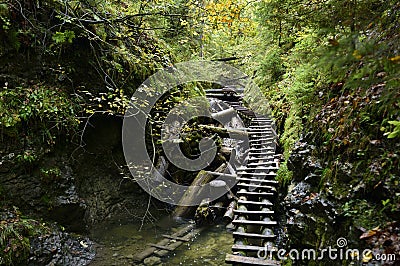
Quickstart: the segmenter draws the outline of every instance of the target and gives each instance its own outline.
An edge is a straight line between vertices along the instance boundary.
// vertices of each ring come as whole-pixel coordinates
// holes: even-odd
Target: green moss
[[[384,225],[387,218],[383,213],[383,206],[378,204],[371,203],[364,199],[353,199],[355,200],[350,200],[343,205],[341,210],[343,215],[352,219],[355,226],[360,226],[364,228],[373,228],[377,226]]]
[[[293,172],[288,170],[287,164],[287,160],[280,165],[280,167],[277,172],[276,179],[278,182],[279,180],[280,185],[284,187],[288,185],[291,181],[292,180]]]

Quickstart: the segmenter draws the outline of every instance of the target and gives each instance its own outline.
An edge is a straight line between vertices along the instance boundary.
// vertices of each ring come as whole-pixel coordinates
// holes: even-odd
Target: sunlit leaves
[[[389,121],[388,123],[395,126],[393,131],[388,134],[387,137],[389,138],[393,138],[400,137],[400,121]]]

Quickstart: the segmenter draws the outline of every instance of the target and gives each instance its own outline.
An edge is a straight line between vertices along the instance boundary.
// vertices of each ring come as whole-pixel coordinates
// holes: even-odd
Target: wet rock
[[[337,213],[333,203],[329,201],[316,192],[311,192],[311,185],[303,181],[294,185],[293,182],[289,188],[288,193],[284,200],[284,203],[287,210],[286,214],[287,218],[288,233],[291,237],[294,244],[300,244],[314,247],[318,245],[320,240],[321,235],[318,235],[322,232],[332,231],[334,229],[328,227],[334,224]]]
[[[305,139],[301,138],[295,145],[293,149],[288,162],[288,166],[289,170],[293,171],[293,180],[300,181],[304,179],[304,177],[310,174],[316,174],[320,172],[322,168],[320,161],[313,155],[313,151],[315,150],[315,146],[307,143]],[[318,185],[319,182],[316,182],[317,179],[313,179],[313,184]]]
[[[64,232],[60,232],[57,228],[52,230],[54,231],[47,235],[40,236],[32,240],[28,265],[34,266],[39,265],[87,265],[95,258],[95,250],[92,241],[87,238],[79,237],[74,237],[70,234]]]
[[[159,257],[151,256],[153,257],[149,257],[144,260],[144,265],[149,266],[160,265],[162,262],[160,258]]]

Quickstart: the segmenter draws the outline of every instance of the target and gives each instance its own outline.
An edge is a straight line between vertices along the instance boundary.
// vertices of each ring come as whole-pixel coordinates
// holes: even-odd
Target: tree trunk
[[[193,216],[197,207],[195,206],[190,206],[195,200],[198,197],[204,192],[204,187],[199,187],[206,184],[216,178],[216,176],[209,173],[203,170],[201,170],[191,184],[195,188],[191,189],[188,189],[180,200],[178,205],[175,209],[173,213],[173,219],[188,218]],[[222,172],[226,169],[226,164],[224,163],[216,169],[216,172]]]

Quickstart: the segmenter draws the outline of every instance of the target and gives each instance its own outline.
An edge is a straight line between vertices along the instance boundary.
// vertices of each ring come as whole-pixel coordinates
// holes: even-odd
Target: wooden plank
[[[273,260],[265,260],[257,258],[252,257],[248,257],[237,255],[227,254],[225,260],[226,263],[235,264],[255,265],[272,266],[276,266],[281,265],[280,262]]]
[[[238,183],[237,186],[246,187],[250,187],[256,189],[267,189],[271,191],[276,192],[276,188],[275,188],[271,186],[265,186],[252,184],[242,183]]]
[[[256,129],[252,128],[254,129],[247,128],[247,130],[246,131],[252,134],[270,134],[270,133],[274,134],[276,132],[274,132],[272,127],[271,126],[268,128],[258,129]]]
[[[251,162],[257,161],[258,162],[276,162],[275,159],[276,158],[272,155],[268,155],[270,156],[263,156],[259,157],[249,156],[246,158],[249,164],[250,161]]]
[[[267,148],[262,148],[262,150],[257,150],[251,149],[249,150],[249,154],[275,154],[275,148],[271,147]]]
[[[265,197],[274,196],[274,193],[270,192],[261,192],[245,191],[238,191],[237,194],[240,195],[257,196]]]
[[[276,175],[276,173],[253,173],[245,171],[239,171],[238,170],[237,175],[248,175],[252,176],[265,177],[275,177]]]
[[[252,157],[257,156],[271,155],[275,155],[275,152],[263,152],[257,153],[253,152],[249,152],[248,155],[250,156],[254,156]]]
[[[263,211],[259,210],[255,211],[243,210],[236,209],[235,208],[234,213],[243,214],[252,214],[256,215],[259,214],[261,216],[265,215],[269,215],[274,214],[274,211]]]
[[[268,239],[272,239],[276,238],[276,235],[266,235],[254,233],[247,233],[237,232],[233,232],[233,236],[240,237],[253,238]]]
[[[272,148],[270,149],[275,148],[276,144],[274,141],[262,141],[258,142],[254,142],[250,143],[250,144],[252,148],[258,147],[262,146],[260,147]]]
[[[255,205],[272,206],[274,205],[268,200],[264,199],[262,202],[256,201],[251,201],[245,200],[247,201],[242,200],[238,200],[238,204],[242,204]]]
[[[240,224],[253,225],[268,226],[272,226],[277,225],[277,222],[275,221],[262,221],[244,220],[233,220],[232,223],[235,224]]]
[[[272,156],[267,156],[265,157],[260,157],[262,158],[256,157],[250,157],[246,160],[249,161],[259,161],[257,162],[261,161],[265,162],[266,161],[274,162],[273,159],[274,161],[274,157]]]
[[[178,237],[174,236],[176,237],[169,235],[161,235],[165,238],[166,238],[178,241],[187,242],[189,241],[189,239],[181,237]]]
[[[134,261],[141,261],[153,254],[153,253],[158,249],[154,247],[150,247],[141,252],[136,254],[134,257]],[[177,236],[179,237],[183,235],[192,230],[195,226],[194,224],[190,224],[188,225],[183,227],[176,232],[177,233],[172,234],[173,237]],[[170,240],[168,239],[163,239],[156,244],[159,245],[166,245],[168,244]]]
[[[259,246],[245,245],[239,244],[235,244],[232,246],[232,250],[235,251],[239,250],[246,251],[263,251],[267,250],[268,252],[268,248],[263,246]]]
[[[258,183],[266,183],[275,185],[279,183],[278,181],[274,180],[257,179],[245,178],[238,178],[235,180],[242,181],[246,181]]]
[[[272,137],[276,135],[272,132],[253,132],[245,131],[248,135],[249,137],[250,135],[251,140],[256,139],[262,137]]]
[[[250,151],[260,151],[271,150],[275,149],[272,147],[268,147],[256,148],[252,147],[251,149],[250,147]]]
[[[258,138],[260,139],[250,140],[248,141],[250,142],[254,142],[269,141],[274,141],[274,138]]]
[[[269,118],[267,118],[261,117],[257,117],[253,119],[252,122],[271,122],[272,124],[273,120]]]
[[[248,127],[252,129],[265,128],[269,128],[272,126],[268,125],[251,125]]]
[[[253,163],[249,163],[248,162],[247,167],[251,167],[255,166],[256,167],[264,165],[278,165],[278,163],[273,161],[269,161],[267,162]]]
[[[193,238],[203,230],[206,228],[204,227],[199,227],[201,228],[196,228],[184,236],[184,238],[186,238],[189,240]],[[172,251],[167,250],[157,249],[158,250],[154,251],[154,254],[160,257],[163,257],[169,254]],[[169,243],[168,247],[173,249],[174,250],[176,249],[184,243],[185,242],[178,241],[174,241],[176,242]]]
[[[248,171],[252,170],[257,171],[264,170],[262,171],[267,170],[276,170],[280,168],[278,167],[268,167],[253,165],[255,167],[248,167],[250,165],[247,165],[247,167],[242,167],[236,169],[239,171],[245,171],[250,170]]]
[[[151,243],[148,244],[148,245],[156,248],[159,249],[171,251],[175,250],[173,248],[166,246],[159,245]]]
[[[226,97],[224,94],[220,93],[206,93],[207,98],[208,97],[213,97],[211,98],[216,97],[214,98]]]

